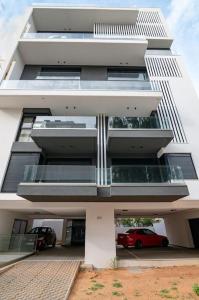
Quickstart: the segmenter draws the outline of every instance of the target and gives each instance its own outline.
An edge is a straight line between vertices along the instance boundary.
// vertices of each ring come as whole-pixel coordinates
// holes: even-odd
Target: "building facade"
[[[199,218],[199,144],[198,140],[199,118],[199,103],[198,99],[180,56],[173,53],[171,48],[173,40],[160,9],[130,9],[74,7],[35,6],[27,12],[27,19],[14,50],[2,72],[0,90],[0,178],[1,182],[0,205],[0,234],[24,233],[26,225],[30,228],[34,219],[64,219],[63,234],[63,244],[67,244],[69,232],[73,223],[85,233],[85,263],[100,267],[109,266],[116,256],[115,235],[115,218],[129,216],[151,216],[164,218],[167,234],[171,244],[191,248],[199,246],[199,234],[198,230]]]

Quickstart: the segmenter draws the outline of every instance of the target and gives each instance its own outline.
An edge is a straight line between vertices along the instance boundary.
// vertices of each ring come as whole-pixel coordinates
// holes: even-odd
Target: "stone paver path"
[[[0,299],[3,300],[62,300],[67,299],[72,285],[79,268],[80,261],[43,261],[39,261],[26,261],[20,262],[10,269],[4,273],[0,274]]]

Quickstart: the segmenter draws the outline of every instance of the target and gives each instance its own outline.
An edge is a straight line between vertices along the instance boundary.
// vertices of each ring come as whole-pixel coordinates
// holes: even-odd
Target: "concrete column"
[[[111,206],[101,205],[94,204],[94,205],[86,209],[86,228],[85,251],[85,264],[91,264],[95,267],[100,268],[110,267],[113,259],[116,257],[115,234],[114,214],[114,210]]]
[[[182,212],[178,212],[164,217],[164,219],[166,231],[170,244],[183,247],[192,248],[194,247],[193,242],[191,231],[190,229],[188,220],[190,216],[187,214]]]
[[[67,218],[64,218],[63,224],[62,235],[62,245],[65,245],[66,234],[67,224]]]

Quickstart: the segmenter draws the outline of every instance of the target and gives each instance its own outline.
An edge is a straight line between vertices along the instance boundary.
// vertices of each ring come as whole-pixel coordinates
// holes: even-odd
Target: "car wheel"
[[[53,249],[54,248],[56,244],[56,240],[55,239],[52,245]]]
[[[143,246],[141,241],[139,240],[137,240],[135,244],[135,248],[137,249],[141,249]]]
[[[163,239],[162,242],[162,247],[168,247],[169,242],[168,239]]]

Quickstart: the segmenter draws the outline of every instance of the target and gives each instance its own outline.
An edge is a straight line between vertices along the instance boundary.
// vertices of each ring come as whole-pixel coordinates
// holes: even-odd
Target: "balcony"
[[[189,195],[187,187],[184,182],[182,172],[180,167],[176,166],[125,166],[127,165],[113,166],[107,170],[108,184],[105,195],[103,192],[105,186],[97,186],[97,168],[93,166],[55,165],[30,165],[25,167],[24,180],[18,186],[18,190],[17,194],[22,197],[31,201],[62,201],[79,202],[83,201],[87,202],[91,201],[116,202],[164,202],[162,201],[171,202]]]
[[[143,41],[147,40],[142,36],[130,35],[96,35],[93,33],[81,32],[83,33],[69,32],[24,32],[21,38],[29,40],[33,39],[41,39],[46,40],[44,39],[54,40],[58,39],[59,40],[79,40],[77,39],[84,40],[103,40],[101,39],[110,40],[130,40],[139,41]]]
[[[62,114],[65,110],[67,106],[73,115],[75,113],[85,115],[96,115],[100,113],[115,114],[121,113],[134,115],[149,116],[152,111],[156,109],[162,97],[162,93],[158,91],[153,91],[151,85],[150,81],[144,80],[108,80],[104,81],[78,80],[5,80],[1,83],[0,90],[0,108],[9,108],[14,107],[18,108],[27,107],[44,108],[49,107],[58,115]]]
[[[141,201],[146,202],[150,201],[153,202],[158,201],[162,202],[164,201],[169,202],[174,201],[189,195],[188,189],[183,179],[183,175],[180,167],[176,166],[131,166],[122,165],[118,166],[113,166],[109,171],[110,177],[111,193],[112,201]]]
[[[60,5],[57,2],[56,5],[52,5],[48,3],[49,4],[36,5],[33,9],[33,17],[36,28],[40,31],[61,31],[69,29],[72,31],[92,31],[95,23],[100,22],[106,24],[135,24],[138,16],[138,8],[129,8],[97,7],[87,7],[83,6],[75,7],[74,2],[72,6]]]
[[[69,65],[92,65],[105,66],[103,65],[115,66],[119,64],[133,66],[144,66],[144,58],[148,45],[148,41],[142,37],[127,38],[111,37],[104,37],[98,38],[94,35],[90,34],[79,34],[71,33],[55,34],[51,33],[47,34],[41,33],[26,33],[19,41],[19,50],[25,64],[34,65],[38,64],[43,65],[55,65],[59,63]]]
[[[62,39],[58,36],[56,39],[42,38],[42,40],[39,36],[31,38],[22,37],[19,47],[21,53],[26,64],[53,64],[57,64],[57,61],[64,61],[68,64],[73,65],[93,65],[103,65],[112,64],[116,65],[120,62],[125,62],[134,63],[134,65],[139,65],[138,62],[144,63],[144,55],[147,45],[147,41],[138,39],[131,41],[114,41],[110,39],[93,39],[88,36],[84,39],[80,36],[71,35],[70,39]],[[109,24],[132,24],[136,23],[138,13],[138,9],[132,8],[127,9],[123,8],[119,9],[115,8],[73,7],[59,7],[55,6],[53,7],[34,7],[33,12],[33,18],[34,28],[41,32],[74,32],[93,32],[96,23]],[[135,51],[130,51],[132,46]]]
[[[79,153],[84,154],[84,153],[88,154],[96,153],[97,139],[96,117],[92,117],[56,116],[41,116],[37,117],[32,130],[31,137],[34,141],[45,153],[62,154],[75,154]]]
[[[169,126],[168,122],[161,124],[157,117],[151,117],[109,117],[109,125],[107,141],[107,148],[110,153],[157,153],[162,147],[166,147],[173,139],[173,133]]]
[[[24,180],[18,186],[18,190],[17,194],[22,197],[31,201],[88,201],[92,201],[92,197],[97,197],[96,172],[96,166],[85,166],[63,165],[26,165],[24,173]]]

